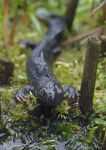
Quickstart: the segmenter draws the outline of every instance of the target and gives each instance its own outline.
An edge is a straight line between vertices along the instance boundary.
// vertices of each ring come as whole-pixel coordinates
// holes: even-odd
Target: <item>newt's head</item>
[[[39,89],[39,93],[38,95],[40,102],[44,105],[52,106],[56,106],[56,105],[61,103],[63,99],[64,95],[63,89],[62,88],[60,84],[56,79],[52,78],[51,80],[51,77],[48,81],[46,79],[44,82],[44,77],[42,81],[42,87],[40,91]],[[47,82],[45,82],[46,80]]]

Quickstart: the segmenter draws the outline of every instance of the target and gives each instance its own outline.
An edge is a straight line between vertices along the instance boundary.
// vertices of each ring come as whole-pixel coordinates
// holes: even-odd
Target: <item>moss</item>
[[[63,137],[62,138],[66,140],[71,137],[73,136],[71,135],[73,135],[75,130],[79,130],[79,126],[75,124],[65,123],[59,125],[57,130],[59,135]]]

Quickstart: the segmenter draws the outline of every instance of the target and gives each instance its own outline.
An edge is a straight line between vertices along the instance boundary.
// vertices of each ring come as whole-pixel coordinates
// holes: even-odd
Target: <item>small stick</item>
[[[101,4],[92,11],[89,15],[90,16],[92,16],[100,9],[106,4],[106,0],[104,0]]]
[[[93,110],[92,106],[94,93],[96,77],[97,68],[98,62],[99,54],[101,50],[101,42],[99,38],[97,37],[89,37],[88,40],[88,47],[86,55],[84,67],[83,72],[82,82],[81,86],[80,95],[80,101],[79,101],[81,113],[84,115],[89,114]]]
[[[5,47],[8,47],[9,43],[9,0],[4,0],[3,3],[3,33],[4,43]]]
[[[103,27],[99,27],[94,29],[93,30],[82,33],[79,34],[79,35],[72,37],[65,41],[61,44],[62,46],[66,46],[76,43],[80,42],[82,40],[92,34],[94,34],[99,35],[103,33],[104,28]]]
[[[18,18],[17,9],[16,7],[15,14],[13,22],[12,28],[9,35],[9,44],[12,45],[13,44],[16,31],[16,29],[18,21],[17,22]]]

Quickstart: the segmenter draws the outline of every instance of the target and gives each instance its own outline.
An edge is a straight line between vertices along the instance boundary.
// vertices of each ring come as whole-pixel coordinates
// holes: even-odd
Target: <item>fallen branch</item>
[[[90,31],[84,32],[86,33],[81,33],[78,35],[74,37],[72,37],[65,41],[60,45],[65,46],[66,46],[76,43],[80,42],[82,40],[92,34],[101,35],[103,33],[104,29],[103,27],[99,27]]]

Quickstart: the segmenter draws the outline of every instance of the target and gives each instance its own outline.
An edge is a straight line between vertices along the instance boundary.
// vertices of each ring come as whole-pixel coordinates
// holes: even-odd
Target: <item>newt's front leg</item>
[[[28,94],[31,94],[36,95],[34,87],[30,85],[25,85],[27,86],[24,86],[17,90],[14,96],[14,99],[16,102],[25,103],[26,99],[28,99]]]
[[[67,86],[63,88],[64,92],[65,92],[65,96],[63,96],[69,100],[69,103],[74,103],[78,101],[79,97],[79,92],[77,91],[73,88],[69,86]]]

